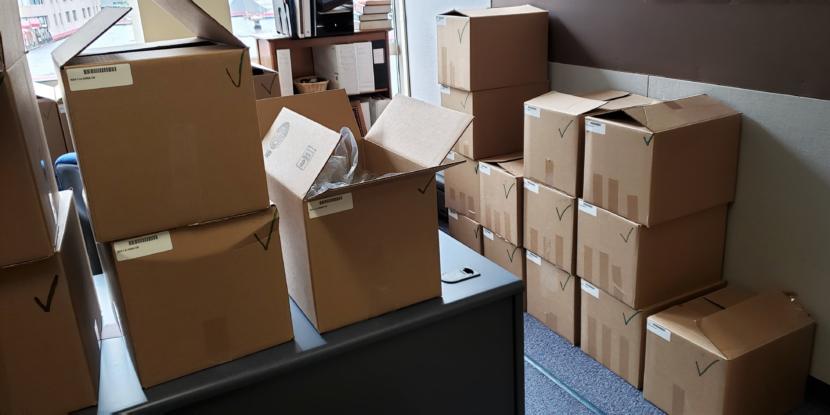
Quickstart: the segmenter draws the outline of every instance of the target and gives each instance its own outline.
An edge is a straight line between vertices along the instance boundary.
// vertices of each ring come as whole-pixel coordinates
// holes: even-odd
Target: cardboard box
[[[53,86],[38,82],[34,82],[33,85],[35,94],[38,99],[44,126],[49,143],[51,155],[54,161],[62,154],[75,151],[65,106],[61,90],[60,85]],[[50,104],[49,115],[44,114],[44,108],[48,102],[55,103],[55,109],[57,113],[57,121],[54,120],[54,112]],[[55,154],[52,150],[53,144],[64,153]],[[57,139],[59,133],[63,140],[63,145],[60,144],[60,140]],[[49,138],[54,130],[54,139]],[[52,126],[50,130],[50,123]]]
[[[742,115],[705,94],[688,98],[645,106],[625,109],[587,118],[585,122],[585,174],[583,197],[588,202],[647,226],[651,226],[712,207],[729,203],[734,199]]]
[[[722,287],[725,283],[721,282],[683,294],[646,308],[636,309],[628,306],[586,280],[581,278],[581,350],[637,388],[641,388],[643,380],[643,369],[645,350],[646,320],[649,316],[677,304],[684,302]]]
[[[580,282],[579,278],[555,266],[530,250],[526,250],[527,312],[572,344],[579,345],[579,336],[580,322],[579,318],[580,306]]]
[[[61,122],[61,115],[58,106],[56,102],[46,98],[38,97],[37,101],[44,128],[50,155],[53,163],[59,156],[70,152],[66,140]]]
[[[197,35],[199,39],[157,43],[82,54],[89,44],[126,14],[130,9],[104,8],[52,53],[60,71],[63,89],[97,240],[106,242],[251,212],[267,208],[268,200],[257,136],[254,90],[247,46],[191,1],[159,0],[159,4]]]
[[[370,172],[376,178],[309,196],[312,185],[339,141],[339,131],[344,125],[356,128],[350,104],[344,90],[259,101],[277,103],[283,106],[263,141],[269,192],[285,219],[282,231],[289,291],[292,297],[319,331],[326,332],[422,301],[439,296],[441,292],[436,206],[435,173],[450,166],[442,162],[471,120],[469,115],[431,105],[403,96],[396,96],[371,128],[364,140],[357,136],[360,148],[360,170]]]
[[[767,292],[757,295],[746,294],[728,287],[648,317],[647,323],[644,397],[668,413],[685,414],[776,414],[789,413],[801,403],[809,371],[812,352],[815,323],[801,305],[788,295],[780,292]]]
[[[548,81],[548,11],[531,6],[524,6],[467,10],[454,10],[437,16],[438,83],[467,91],[477,91],[530,83]]]
[[[447,208],[452,209],[476,221],[480,221],[480,201],[481,197],[480,188],[480,183],[478,171],[478,162],[471,160],[456,152],[450,152],[445,160],[451,163],[464,162],[460,164],[447,169],[444,174],[445,204]]]
[[[483,253],[485,257],[492,261],[523,281],[525,280],[525,261],[523,248],[512,244],[508,241],[500,237],[489,229],[482,227]]]
[[[481,225],[477,222],[467,217],[456,212],[452,209],[448,209],[448,229],[451,236],[479,254],[482,254],[483,250]]]
[[[3,340],[0,350],[0,413],[13,414],[67,413],[96,404],[99,377],[101,317],[91,275],[80,224],[70,191],[60,192],[58,210],[58,244],[52,255],[45,259],[16,266],[0,269],[0,336]]]
[[[648,228],[580,200],[577,218],[577,275],[598,286],[632,308],[643,308],[721,280],[726,233],[727,211],[725,204]]]
[[[475,117],[473,123],[456,145],[455,150],[465,156],[474,160],[516,152],[521,153],[523,148],[522,133],[522,107],[524,102],[530,98],[549,91],[549,85],[547,81],[535,83],[470,92],[441,85],[441,105],[445,107],[470,114]]]
[[[263,211],[202,225],[179,228],[108,244],[103,264],[112,284],[124,330],[129,342],[142,387],[149,387],[292,340],[293,334],[279,235],[279,215],[274,207]]]
[[[0,127],[2,134],[0,141],[0,174],[3,184],[3,194],[0,203],[0,267],[48,257],[54,253],[56,237],[56,218],[57,188],[50,156],[35,96],[32,89],[32,81],[20,35],[20,20],[16,3],[0,7],[0,93]]]
[[[561,268],[568,273],[575,273],[576,213],[576,199],[554,189],[524,178],[524,217],[523,240],[526,248],[538,254],[543,258]]]
[[[481,191],[481,199],[480,206],[482,206],[481,224],[507,240],[514,245],[522,247],[523,227],[523,189],[522,178],[523,168],[521,155],[512,155],[499,158],[488,159],[488,161],[479,163],[479,175]]]
[[[279,75],[277,71],[258,65],[252,64],[253,83],[255,94],[257,100],[268,98],[280,97],[281,95]]]
[[[551,92],[526,101],[524,105],[524,146],[525,176],[575,197],[581,196],[582,190],[583,158],[584,152],[584,117],[623,108],[659,102],[653,99],[622,91],[611,90],[578,96],[555,92]]]

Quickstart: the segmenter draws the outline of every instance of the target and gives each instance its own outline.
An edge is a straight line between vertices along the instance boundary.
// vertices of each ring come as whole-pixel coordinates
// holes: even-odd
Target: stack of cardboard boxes
[[[576,265],[576,199],[582,195],[583,158],[585,137],[583,128],[585,117],[618,109],[656,102],[648,98],[622,91],[605,91],[580,96],[551,92],[527,101],[524,106],[524,239],[527,250],[526,259],[528,302],[528,312],[573,344],[579,344],[580,280],[575,277]]]
[[[0,216],[0,365],[0,413],[64,413],[96,404],[100,351],[100,316],[79,222],[71,191],[58,193],[46,140],[23,47],[16,2],[5,2],[0,7],[0,140],[0,175],[3,179],[4,191]]]
[[[191,1],[156,1],[198,37],[200,41],[143,45],[139,50],[116,50],[82,53],[94,40],[123,17],[130,9],[105,8],[52,53],[58,67],[96,240],[104,246],[102,262],[113,287],[123,329],[131,349],[141,384],[148,387],[291,340],[293,335],[280,245],[279,214],[269,203],[258,134],[252,72],[246,46]]]
[[[464,162],[445,173],[445,199],[449,212],[449,233],[519,277],[524,279],[524,259],[522,221],[522,106],[525,100],[549,91],[547,54],[548,12],[532,5],[478,10],[453,11],[437,16],[438,69],[442,106],[473,115],[475,119],[448,157],[448,162]]]

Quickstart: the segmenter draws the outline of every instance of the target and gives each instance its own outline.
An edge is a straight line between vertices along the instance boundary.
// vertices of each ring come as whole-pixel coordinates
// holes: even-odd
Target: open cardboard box
[[[289,293],[320,332],[328,331],[425,300],[440,296],[440,270],[437,231],[435,172],[454,165],[441,163],[472,120],[470,115],[430,105],[407,97],[395,97],[364,139],[358,136],[349,100],[343,90],[259,100],[261,125],[276,113],[276,120],[262,139],[269,193],[284,218],[281,232]],[[342,126],[349,126],[356,135],[360,150],[360,168],[372,172],[375,178],[308,197],[310,189],[336,147]]]

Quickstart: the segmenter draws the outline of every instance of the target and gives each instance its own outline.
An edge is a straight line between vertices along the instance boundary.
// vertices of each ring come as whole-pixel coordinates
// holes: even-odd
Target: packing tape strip
[[[621,266],[611,265],[611,271],[612,279],[614,296],[624,300],[628,300],[624,291],[623,291],[621,271]]]
[[[441,73],[441,80],[448,80],[448,64],[449,66],[448,57],[448,51],[446,46],[441,48],[441,69],[440,67]]]
[[[676,384],[673,384],[672,390],[672,394],[671,415],[683,415],[685,407],[685,390],[680,387]]]
[[[616,179],[608,178],[608,210],[615,212],[619,212],[619,183]]]
[[[555,263],[561,267],[565,267],[564,260],[564,238],[560,235],[555,235],[554,248],[554,252]]]
[[[618,372],[621,378],[628,379],[629,375],[630,344],[628,339],[624,336],[620,336],[619,339],[619,372]]]
[[[512,215],[508,214],[507,212],[503,212],[504,225],[505,233],[506,238],[516,242],[519,240],[518,235],[513,235],[513,227],[512,225],[513,221]]]
[[[605,252],[599,251],[599,287],[606,292],[610,292],[609,287],[609,271],[610,263],[609,254]]]
[[[467,195],[467,198],[466,211],[471,214],[471,216],[475,217],[475,216],[478,212],[478,207],[476,203],[476,198],[475,198],[471,195]]]
[[[455,202],[457,200],[456,196],[456,192],[455,188],[451,187],[448,188],[449,192],[449,200],[453,202]],[[461,202],[462,204],[464,199],[463,195],[463,192],[461,192]]]
[[[592,178],[592,184],[593,190],[592,188],[593,197],[592,204],[599,205],[603,205],[603,176],[595,173]]]
[[[614,371],[612,363],[611,348],[612,350],[612,329],[608,326],[606,324],[602,324],[602,336],[601,341],[602,345],[601,358],[601,362],[608,368]]]
[[[635,195],[627,195],[627,209],[626,207],[627,216],[635,221],[639,221],[638,204],[638,197]]]
[[[528,243],[529,247],[532,252],[542,252],[539,248],[539,230],[533,227],[530,227],[529,237],[529,241],[525,241]]]
[[[588,316],[587,321],[587,331],[586,336],[587,340],[585,349],[587,354],[596,358],[596,327],[597,323],[595,317],[591,316]]]
[[[583,275],[586,279],[593,280],[593,249],[587,245],[583,247]]]
[[[545,181],[547,185],[553,184],[554,178],[554,164],[552,160],[550,159],[545,159]]]

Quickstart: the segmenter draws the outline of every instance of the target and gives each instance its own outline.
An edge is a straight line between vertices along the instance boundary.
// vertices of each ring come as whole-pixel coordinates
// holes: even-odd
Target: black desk
[[[443,284],[443,297],[425,302],[320,336],[295,304],[291,304],[295,337],[294,341],[142,391],[126,352],[123,338],[105,339],[103,348],[100,407],[86,409],[80,413],[212,413],[359,414],[390,413],[401,414],[524,413],[524,369],[523,360],[522,283],[513,276],[441,232],[440,236],[442,271],[449,272],[468,266],[481,273],[480,277],[454,284]]]

